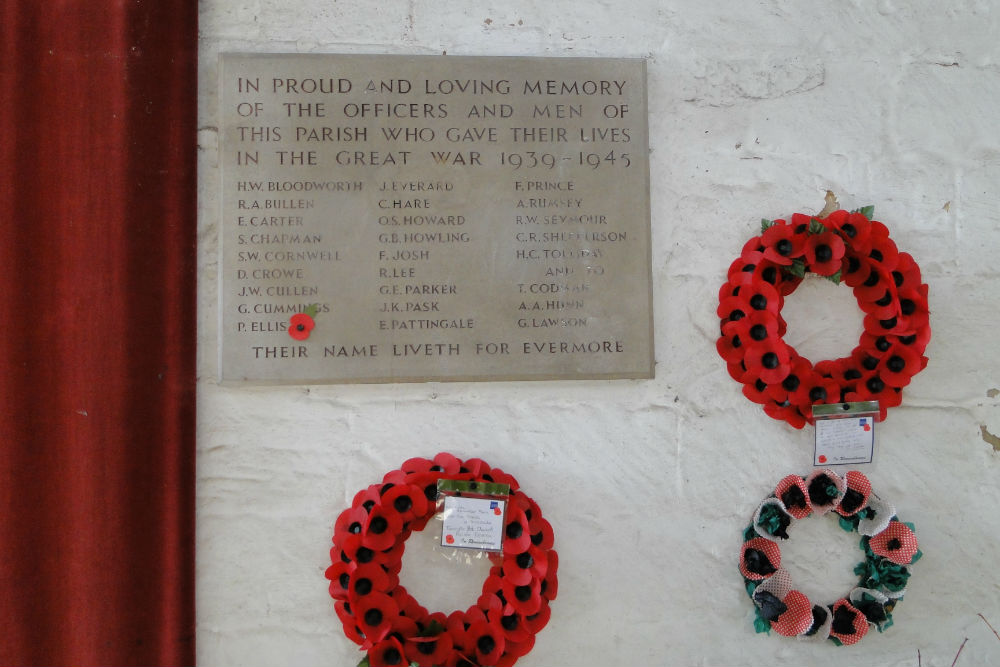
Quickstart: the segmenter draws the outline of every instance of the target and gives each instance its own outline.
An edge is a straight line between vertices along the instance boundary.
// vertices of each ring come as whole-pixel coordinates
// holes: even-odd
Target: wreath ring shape
[[[762,220],[762,233],[746,243],[739,258],[733,261],[719,295],[720,337],[716,344],[732,378],[742,383],[744,396],[761,405],[768,415],[798,428],[813,421],[812,404],[878,400],[881,420],[885,419],[887,409],[901,404],[903,387],[928,363],[924,353],[930,339],[927,284],[922,283],[919,266],[909,254],[899,251],[884,224],[872,219],[873,206],[854,211],[837,210],[822,218],[796,213],[788,220]],[[784,299],[797,288],[808,271],[851,286],[865,317],[860,342],[847,357],[811,363],[783,340],[787,325],[781,315]]]
[[[776,631],[779,635],[832,640],[837,646],[857,643],[874,625],[880,632],[893,624],[892,611],[903,596],[910,573],[910,566],[921,557],[912,524],[899,522],[892,505],[878,497],[866,476],[857,471],[850,471],[842,478],[830,470],[815,470],[806,477],[788,475],[779,482],[773,493],[760,504],[743,536],[739,567],[756,613],[754,625],[757,632]],[[789,538],[788,530],[799,520],[813,514],[828,514],[838,517],[841,529],[862,535],[860,543],[865,558],[853,570],[860,577],[857,586],[846,596],[825,607],[811,604],[806,596],[794,588],[789,572],[781,566],[779,542]]]
[[[422,667],[509,667],[533,648],[535,636],[550,620],[549,602],[556,599],[558,558],[551,525],[544,519],[538,505],[520,490],[516,478],[478,459],[461,460],[448,453],[440,453],[431,459],[413,458],[384,476],[382,481],[356,493],[351,507],[343,511],[336,519],[330,567],[324,573],[346,636],[368,654],[359,664],[374,667],[404,667],[413,663]],[[441,479],[492,482],[510,485],[504,527],[502,555],[490,555],[494,562],[477,601],[466,609],[447,614],[427,611],[398,583],[405,543],[412,532],[422,530],[436,512],[437,481]]]

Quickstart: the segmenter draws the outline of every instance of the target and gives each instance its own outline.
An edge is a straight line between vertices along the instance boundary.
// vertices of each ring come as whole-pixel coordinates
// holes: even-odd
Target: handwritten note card
[[[449,496],[444,498],[443,527],[441,541],[442,546],[477,549],[488,551],[500,551],[502,547],[502,536],[505,504],[503,500]]]
[[[856,416],[840,418],[816,420],[814,465],[832,465],[866,463],[871,463],[873,459],[874,439],[874,420],[872,416]]]

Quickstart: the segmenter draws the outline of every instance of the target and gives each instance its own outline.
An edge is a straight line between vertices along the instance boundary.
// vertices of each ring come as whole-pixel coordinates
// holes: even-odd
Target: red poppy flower
[[[723,320],[723,324],[730,321],[736,321],[746,316],[750,310],[741,298],[738,296],[731,296],[721,299],[717,311],[717,315]]]
[[[371,485],[356,494],[352,502],[352,508],[361,508],[368,512],[378,503],[381,501],[381,497],[380,490],[383,485]]]
[[[547,555],[548,562],[546,574],[540,585],[540,593],[546,600],[551,601],[556,599],[558,592],[558,580],[557,576],[558,564],[558,554],[555,550],[550,550]],[[546,609],[548,605],[543,605]]]
[[[841,279],[845,285],[856,289],[869,283],[868,287],[874,285],[880,278],[877,265],[866,256],[858,253],[848,247],[842,260]],[[857,291],[854,296],[858,296]]]
[[[841,515],[846,517],[854,515],[866,507],[872,491],[871,483],[863,473],[852,470],[847,472],[844,478],[846,489],[843,497],[836,510]]]
[[[914,375],[922,369],[921,357],[917,353],[907,346],[897,343],[890,348],[880,361],[876,371],[885,384],[894,387],[905,387]]]
[[[854,392],[850,392],[845,396],[845,400],[850,401],[863,401],[876,400],[884,403],[888,405],[896,399],[895,388],[885,382],[877,372],[867,373],[858,382]],[[898,405],[897,401],[894,405]]]
[[[553,531],[550,523],[542,517],[533,515],[529,522],[529,528],[531,532],[531,544],[544,550],[549,550],[552,548],[554,541]]]
[[[885,225],[877,221],[872,221],[871,226],[869,258],[880,265],[887,271],[891,271],[897,266],[899,252],[896,245],[889,236],[889,230]]]
[[[368,644],[373,646],[387,635],[391,627],[393,618],[400,612],[397,604],[391,596],[375,592],[360,598],[353,606],[355,622],[360,630],[364,635]]]
[[[748,377],[757,377],[768,384],[781,382],[791,371],[789,347],[781,341],[771,340],[766,340],[759,343],[748,345],[744,360],[748,370]]]
[[[778,384],[768,385],[767,395],[776,403],[781,404],[787,400],[799,390],[804,382],[809,382],[814,374],[811,362],[802,357],[796,356],[791,359],[791,368],[789,374]]]
[[[882,296],[872,300],[866,300],[859,295],[858,304],[862,311],[879,319],[887,319],[900,314],[900,304],[894,288],[884,287],[880,282],[873,290],[872,294],[876,293],[880,288],[882,291]]]
[[[433,667],[446,664],[453,651],[452,635],[448,632],[442,632],[436,635],[428,637],[412,637],[407,639],[404,648],[407,659],[416,663],[421,667]]]
[[[802,593],[796,590],[792,590],[786,594],[782,601],[787,608],[785,612],[781,613],[776,620],[771,621],[771,626],[779,635],[790,637],[801,635],[808,631],[813,624],[812,606],[807,597]]]
[[[746,256],[750,253],[756,252],[761,253],[764,251],[765,247],[762,242],[761,236],[756,236],[749,239],[744,245],[741,250],[740,255],[742,257]],[[784,222],[783,220],[776,220],[775,223],[780,224]]]
[[[757,404],[766,405],[775,401],[770,392],[770,386],[757,377],[750,377],[748,382],[743,385],[742,392],[748,399]],[[748,372],[744,372],[742,376],[747,376]]]
[[[805,257],[809,270],[819,275],[832,275],[841,269],[841,261],[844,256],[845,248],[843,240],[835,233],[829,231],[818,234],[810,235],[807,239],[805,247]]]
[[[505,642],[519,642],[524,641],[536,631],[531,629],[526,624],[522,615],[516,612],[505,615],[498,611],[488,612],[487,617],[501,628],[504,635]]]
[[[528,583],[533,579],[544,579],[547,569],[547,552],[532,546],[520,554],[506,552],[502,564],[502,570],[504,578],[509,579],[512,583],[519,585]]]
[[[727,274],[729,284],[736,286],[746,284],[752,281],[752,276],[761,262],[764,261],[764,255],[759,251],[754,250],[750,251],[744,250],[743,254],[731,264]]]
[[[902,316],[908,319],[909,327],[907,334],[911,334],[918,330],[929,327],[928,292],[928,286],[924,284],[915,289],[902,289],[898,291],[899,301],[899,310]]]
[[[315,325],[313,318],[309,315],[304,313],[298,313],[290,317],[288,332],[291,337],[297,340],[304,340],[308,338]]]
[[[540,584],[539,580],[532,580],[529,584],[518,585],[504,578],[502,591],[505,599],[515,610],[524,615],[536,614],[543,604],[540,589]]]
[[[900,565],[910,564],[918,549],[917,538],[907,525],[899,521],[891,521],[885,529],[869,539],[869,545],[874,553]]]
[[[330,579],[329,591],[330,595],[336,600],[347,600],[348,594],[347,587],[350,581],[350,574],[357,566],[353,563],[346,563],[339,559],[339,549],[335,549],[338,553],[335,555],[331,552],[332,565],[325,570],[325,578]]]
[[[473,652],[478,665],[494,665],[504,651],[505,638],[503,630],[498,623],[494,624],[485,619],[471,624],[466,631],[463,644],[467,652]]]
[[[462,463],[459,459],[449,453],[443,452],[433,456],[433,461],[434,465],[431,469],[432,471],[439,471],[449,477],[459,473]],[[435,470],[436,468],[440,470]]]
[[[741,361],[745,353],[743,349],[745,343],[738,334],[737,322],[727,322],[723,327],[723,334],[718,340],[716,344],[718,353],[728,362],[737,362]]]
[[[868,272],[864,280],[853,286],[853,292],[859,304],[866,304],[867,314],[877,306],[889,306],[891,311],[886,315],[890,316],[899,315],[899,309],[897,289],[892,281],[891,274],[888,270],[876,263],[868,261]],[[878,319],[884,319],[885,315],[880,315]]]
[[[370,667],[401,667],[406,665],[405,654],[402,644],[394,637],[390,636],[380,641],[368,651],[368,656]]]
[[[773,285],[782,295],[783,283],[797,278],[783,270],[782,266],[768,260],[763,259],[756,264],[751,274],[750,284],[764,282]],[[783,293],[788,293],[789,290]]]
[[[352,562],[357,564],[361,564],[381,560],[378,552],[367,547],[363,546],[361,535],[348,534],[342,541],[340,558],[345,562]]]
[[[394,470],[387,473],[387,476],[399,472],[406,474],[430,472],[431,467],[435,464],[431,460],[421,457],[415,457],[405,461],[402,465],[399,471]],[[383,481],[388,481],[384,476]]]
[[[761,240],[765,248],[763,254],[764,258],[778,265],[787,266],[792,265],[794,259],[799,257],[803,254],[804,234],[796,234],[792,225],[780,224],[776,221],[761,235]]]
[[[719,300],[720,302],[729,297],[733,297],[738,296],[740,289],[740,285],[735,285],[728,281],[720,287],[719,294]]]
[[[921,285],[921,273],[919,267],[910,254],[904,252],[899,254],[896,265],[891,274],[895,284],[899,290],[912,290],[919,289]]]
[[[405,523],[423,515],[428,512],[428,502],[423,489],[409,484],[402,484],[393,486],[382,494],[382,505],[389,513],[394,513]]]
[[[530,521],[537,516],[541,516],[541,511],[537,504],[534,500],[522,493],[517,493],[511,495],[511,505],[523,511],[527,520],[529,521],[529,529],[531,526]]]
[[[512,609],[503,597],[503,580],[499,573],[497,574],[491,574],[484,583],[481,595],[477,601],[478,606],[485,612],[495,611],[506,614],[511,613]]]
[[[349,603],[338,600],[335,604],[335,611],[342,624],[344,631],[346,637],[353,642],[360,645],[364,644],[365,639],[358,627],[356,620],[353,615]]]
[[[368,515],[362,539],[362,544],[376,551],[383,551],[391,548],[402,533],[402,521],[399,515],[381,505],[376,505]]]
[[[774,339],[778,337],[778,321],[772,314],[762,311],[753,311],[746,317],[734,322],[729,323],[722,328],[726,331],[735,332],[741,340],[748,344],[764,341],[769,338]]]
[[[811,417],[807,417],[803,415],[799,407],[787,401],[781,404],[776,403],[772,401],[764,405],[764,412],[775,419],[786,422],[794,428],[799,429],[803,428],[805,424],[811,421]]]
[[[334,538],[335,541],[342,540],[348,535],[353,534],[360,534],[364,526],[368,519],[368,512],[363,508],[359,506],[346,509],[339,515],[335,523]]]
[[[824,377],[814,370],[806,376],[802,378],[791,398],[791,402],[805,409],[809,409],[808,416],[811,422],[811,410],[808,406],[819,404],[840,402],[840,388],[837,382],[831,378]]]
[[[871,223],[867,217],[860,213],[856,212],[847,215],[846,220],[840,221],[837,227],[848,246],[856,251],[866,253],[870,250],[871,242]],[[833,217],[833,213],[827,219]]]
[[[762,281],[758,281],[742,287],[739,294],[735,297],[740,305],[738,309],[746,315],[750,315],[755,311],[763,311],[776,317],[782,306],[782,299],[775,287],[768,283]]]
[[[350,573],[348,585],[349,600],[353,605],[358,605],[361,598],[377,593],[384,594],[398,586],[398,577],[390,575],[379,565],[374,563],[359,565]]]
[[[504,533],[503,552],[508,553],[519,553],[524,551],[531,545],[531,534],[527,519],[523,511],[516,507],[510,506],[507,513]]]
[[[803,478],[797,475],[788,475],[778,482],[775,491],[776,497],[780,499],[790,514],[797,519],[803,519],[811,513],[811,506],[808,495],[808,491]]]
[[[401,613],[416,619],[428,617],[428,611],[418,603],[418,602],[413,596],[409,594],[405,587],[401,585],[397,585],[388,593],[396,604]],[[390,570],[388,574],[394,577],[394,573]]]
[[[745,542],[742,546],[739,568],[744,578],[757,581],[762,580],[772,575],[780,568],[781,560],[780,549],[776,542],[760,537],[755,537]]]
[[[525,642],[516,642],[510,641],[506,642],[506,652],[497,662],[495,667],[512,667],[520,657],[522,657],[531,651],[535,642],[535,636],[531,634]]]
[[[833,619],[831,627],[830,636],[835,638],[845,645],[851,645],[856,643],[864,637],[868,630],[867,618],[846,599],[839,599],[831,608]]]

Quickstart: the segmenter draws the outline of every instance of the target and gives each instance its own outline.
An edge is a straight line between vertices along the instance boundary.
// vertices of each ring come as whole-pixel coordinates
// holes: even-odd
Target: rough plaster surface
[[[997,331],[1000,153],[1000,10],[989,0],[888,0],[708,2],[690,1],[469,3],[456,0],[202,0],[199,426],[197,571],[199,664],[213,666],[353,666],[361,656],[342,635],[323,576],[334,518],[357,491],[409,457],[443,450],[484,459],[515,474],[554,525],[560,558],[560,595],[524,667],[594,667],[612,665],[950,665],[966,637],[957,666],[1000,665],[1000,641],[977,614],[1000,626],[1000,444],[1000,348]],[[645,57],[648,61],[657,378],[651,381],[423,384],[358,386],[220,387],[215,381],[218,209],[216,55],[223,51]],[[741,527],[780,476],[809,470],[812,434],[773,421],[745,400],[715,352],[717,291],[728,265],[763,218],[819,209],[828,187],[850,208],[872,203],[900,247],[916,257],[930,286],[933,331],[929,366],[906,390],[904,402],[880,428],[876,463],[865,470],[906,520],[914,521],[924,552],[892,628],[849,649],[757,635],[735,563]],[[786,305],[790,342],[814,360],[844,354],[856,342],[861,318],[848,289],[821,282],[805,284]],[[802,524],[786,551],[806,592],[832,599],[850,585],[857,547],[831,526]],[[446,610],[470,604],[482,572],[459,570],[457,583],[447,585],[448,567],[415,547],[404,563],[403,581],[424,602]]]

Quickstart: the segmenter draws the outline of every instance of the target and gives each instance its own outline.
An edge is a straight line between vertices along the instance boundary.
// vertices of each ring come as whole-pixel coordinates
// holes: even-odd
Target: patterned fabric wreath
[[[728,270],[728,280],[720,290],[717,314],[721,319],[721,333],[716,350],[725,359],[731,377],[744,384],[743,394],[771,416],[798,428],[813,422],[812,404],[879,400],[880,419],[885,419],[887,408],[901,404],[903,387],[928,363],[923,355],[930,337],[927,285],[921,282],[920,268],[909,254],[899,251],[884,224],[871,219],[873,206],[852,212],[838,210],[821,219],[794,213],[790,222],[762,220],[762,234],[750,240]],[[781,316],[784,298],[796,289],[808,271],[851,286],[864,315],[864,332],[850,356],[814,364],[782,340],[787,325]]]
[[[757,632],[775,631],[784,636],[829,639],[838,645],[857,643],[874,624],[879,632],[892,625],[892,611],[903,595],[910,573],[909,566],[921,557],[912,524],[898,521],[893,507],[873,493],[868,479],[861,472],[849,471],[843,479],[830,470],[817,470],[805,478],[791,474],[780,481],[773,494],[762,502],[744,533],[739,568],[756,611],[755,628]],[[833,511],[842,529],[862,534],[860,545],[865,557],[853,570],[860,578],[857,586],[846,596],[827,606],[812,605],[806,596],[794,588],[788,571],[782,568],[778,542],[789,538],[788,531],[795,521],[813,514],[821,515]]]
[[[535,636],[550,619],[549,601],[556,599],[558,557],[553,548],[553,530],[535,502],[519,490],[518,482],[512,476],[477,459],[462,460],[443,452],[432,459],[414,458],[384,476],[382,483],[369,486],[355,496],[352,507],[342,512],[336,521],[330,567],[326,571],[331,596],[347,637],[368,653],[358,666],[399,667],[414,665],[425,667],[507,667],[533,648]],[[490,555],[495,560],[475,605],[447,614],[427,611],[398,583],[405,543],[411,532],[422,530],[436,511],[437,482],[440,478],[510,484],[510,493],[505,520],[502,554]]]

